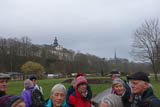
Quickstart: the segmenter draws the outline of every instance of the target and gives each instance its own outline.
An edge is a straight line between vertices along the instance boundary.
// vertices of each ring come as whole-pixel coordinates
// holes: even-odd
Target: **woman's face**
[[[65,92],[62,90],[55,90],[55,91],[51,97],[53,103],[53,107],[59,107],[64,103],[65,97]]]
[[[87,90],[87,84],[83,83],[79,85],[78,88],[79,93],[85,93]]]
[[[115,85],[114,88],[117,95],[122,95],[124,92],[124,88],[123,84],[118,83],[118,84]]]

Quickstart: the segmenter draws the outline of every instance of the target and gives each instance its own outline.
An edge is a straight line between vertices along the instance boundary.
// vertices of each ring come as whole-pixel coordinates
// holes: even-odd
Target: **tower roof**
[[[57,37],[55,37],[53,45],[54,47],[58,46],[58,42]]]

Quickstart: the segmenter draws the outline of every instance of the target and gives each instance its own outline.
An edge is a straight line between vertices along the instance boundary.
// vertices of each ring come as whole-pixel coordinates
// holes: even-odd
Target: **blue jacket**
[[[69,103],[69,97],[74,91],[75,93],[75,88],[74,90],[73,86],[70,86],[68,89],[66,97],[66,102]]]
[[[44,107],[53,107],[52,102],[53,101],[49,98],[45,103]],[[70,107],[65,103],[67,102],[64,102],[61,107]]]

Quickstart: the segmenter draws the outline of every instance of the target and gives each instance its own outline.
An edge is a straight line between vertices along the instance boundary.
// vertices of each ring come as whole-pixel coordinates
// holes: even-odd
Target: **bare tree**
[[[22,50],[24,51],[22,51],[24,56],[28,56],[27,57],[31,54],[31,45],[32,47],[31,39],[29,37],[25,36],[21,38],[22,46]]]
[[[138,60],[143,61],[147,61],[151,62],[152,68],[153,71],[155,75],[155,79],[157,80],[158,79],[157,75],[158,71],[158,65],[159,55],[159,51],[160,47],[158,46],[160,39],[160,33],[159,20],[157,19],[153,19],[151,20],[147,20],[140,26],[142,27],[137,28],[135,32],[134,33],[134,39],[132,47],[132,55],[136,57],[134,58],[138,58]]]

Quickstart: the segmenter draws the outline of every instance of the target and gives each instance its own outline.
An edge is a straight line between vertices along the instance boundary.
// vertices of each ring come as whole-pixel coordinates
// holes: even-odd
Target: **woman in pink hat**
[[[83,76],[85,79],[85,75],[82,73],[77,73],[77,74],[73,80],[70,87],[69,87],[67,92],[66,99],[67,104],[69,104],[69,96],[73,94],[71,93],[75,93],[76,88],[75,83],[76,83],[76,79],[80,76]],[[92,92],[90,87],[87,83],[87,88],[88,94],[87,92],[87,97],[85,97],[86,100],[89,99],[93,98],[92,97]]]
[[[87,87],[88,83],[85,77],[84,76],[81,76],[77,77],[74,86],[75,84],[76,90],[76,91],[69,96],[69,105],[75,107],[91,107],[90,99],[87,99],[87,95],[88,93]]]

